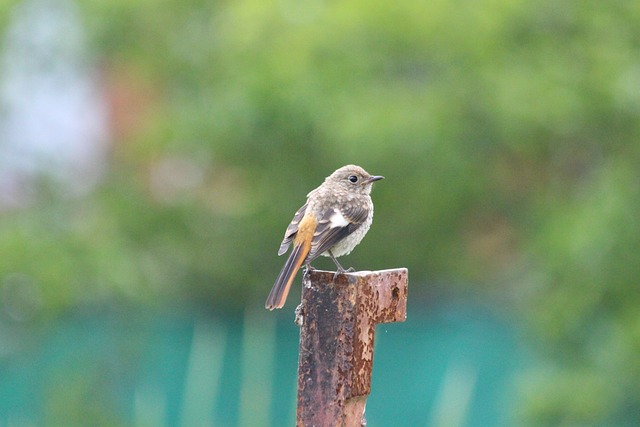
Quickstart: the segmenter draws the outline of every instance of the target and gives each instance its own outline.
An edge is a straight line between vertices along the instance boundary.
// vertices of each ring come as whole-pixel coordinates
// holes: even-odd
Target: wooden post
[[[314,270],[305,273],[303,283],[302,302],[298,310],[297,322],[301,327],[298,378],[297,427],[358,427],[366,425],[364,417],[365,404],[371,389],[375,325],[379,323],[397,322],[406,320],[406,309],[408,282],[408,272],[406,268],[392,270],[356,272],[334,276],[334,272]]]

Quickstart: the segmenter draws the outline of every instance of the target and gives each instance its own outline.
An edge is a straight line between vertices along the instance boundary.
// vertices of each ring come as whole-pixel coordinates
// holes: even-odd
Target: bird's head
[[[347,165],[338,169],[325,179],[327,181],[332,182],[349,192],[359,194],[370,194],[374,182],[385,178],[382,176],[376,175],[372,175],[359,166],[353,165]]]

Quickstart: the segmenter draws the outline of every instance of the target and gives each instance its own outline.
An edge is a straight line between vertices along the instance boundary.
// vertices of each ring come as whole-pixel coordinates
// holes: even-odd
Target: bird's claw
[[[353,267],[349,267],[349,268],[345,270],[345,269],[339,266],[334,274],[333,278],[335,282],[335,280],[338,276],[343,274],[352,273],[356,271]]]

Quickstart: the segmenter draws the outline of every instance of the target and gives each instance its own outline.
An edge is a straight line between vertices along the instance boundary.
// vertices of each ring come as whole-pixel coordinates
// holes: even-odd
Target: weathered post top
[[[376,324],[402,321],[406,320],[406,308],[408,284],[408,271],[404,268],[390,270],[357,272],[337,275],[333,272],[313,270],[304,273],[302,301],[299,311],[301,331],[298,376],[297,426],[333,427],[338,426],[352,427],[365,425],[364,413],[365,403],[371,389],[371,377],[373,362],[374,334]]]

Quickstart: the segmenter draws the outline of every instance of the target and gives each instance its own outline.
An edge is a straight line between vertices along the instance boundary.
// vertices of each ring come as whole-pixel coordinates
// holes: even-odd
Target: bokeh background
[[[281,426],[294,424],[298,329],[291,320],[300,291],[296,285],[284,311],[264,311],[263,302],[284,260],[275,254],[286,226],[307,193],[337,167],[353,162],[388,178],[375,186],[376,219],[365,241],[344,263],[365,270],[406,267],[410,270],[409,312],[406,323],[378,326],[372,391],[367,410],[369,426],[638,426],[640,421],[640,2],[611,0],[292,1],[110,0],[10,0],[0,3],[0,426]],[[315,267],[332,268],[323,258]]]

